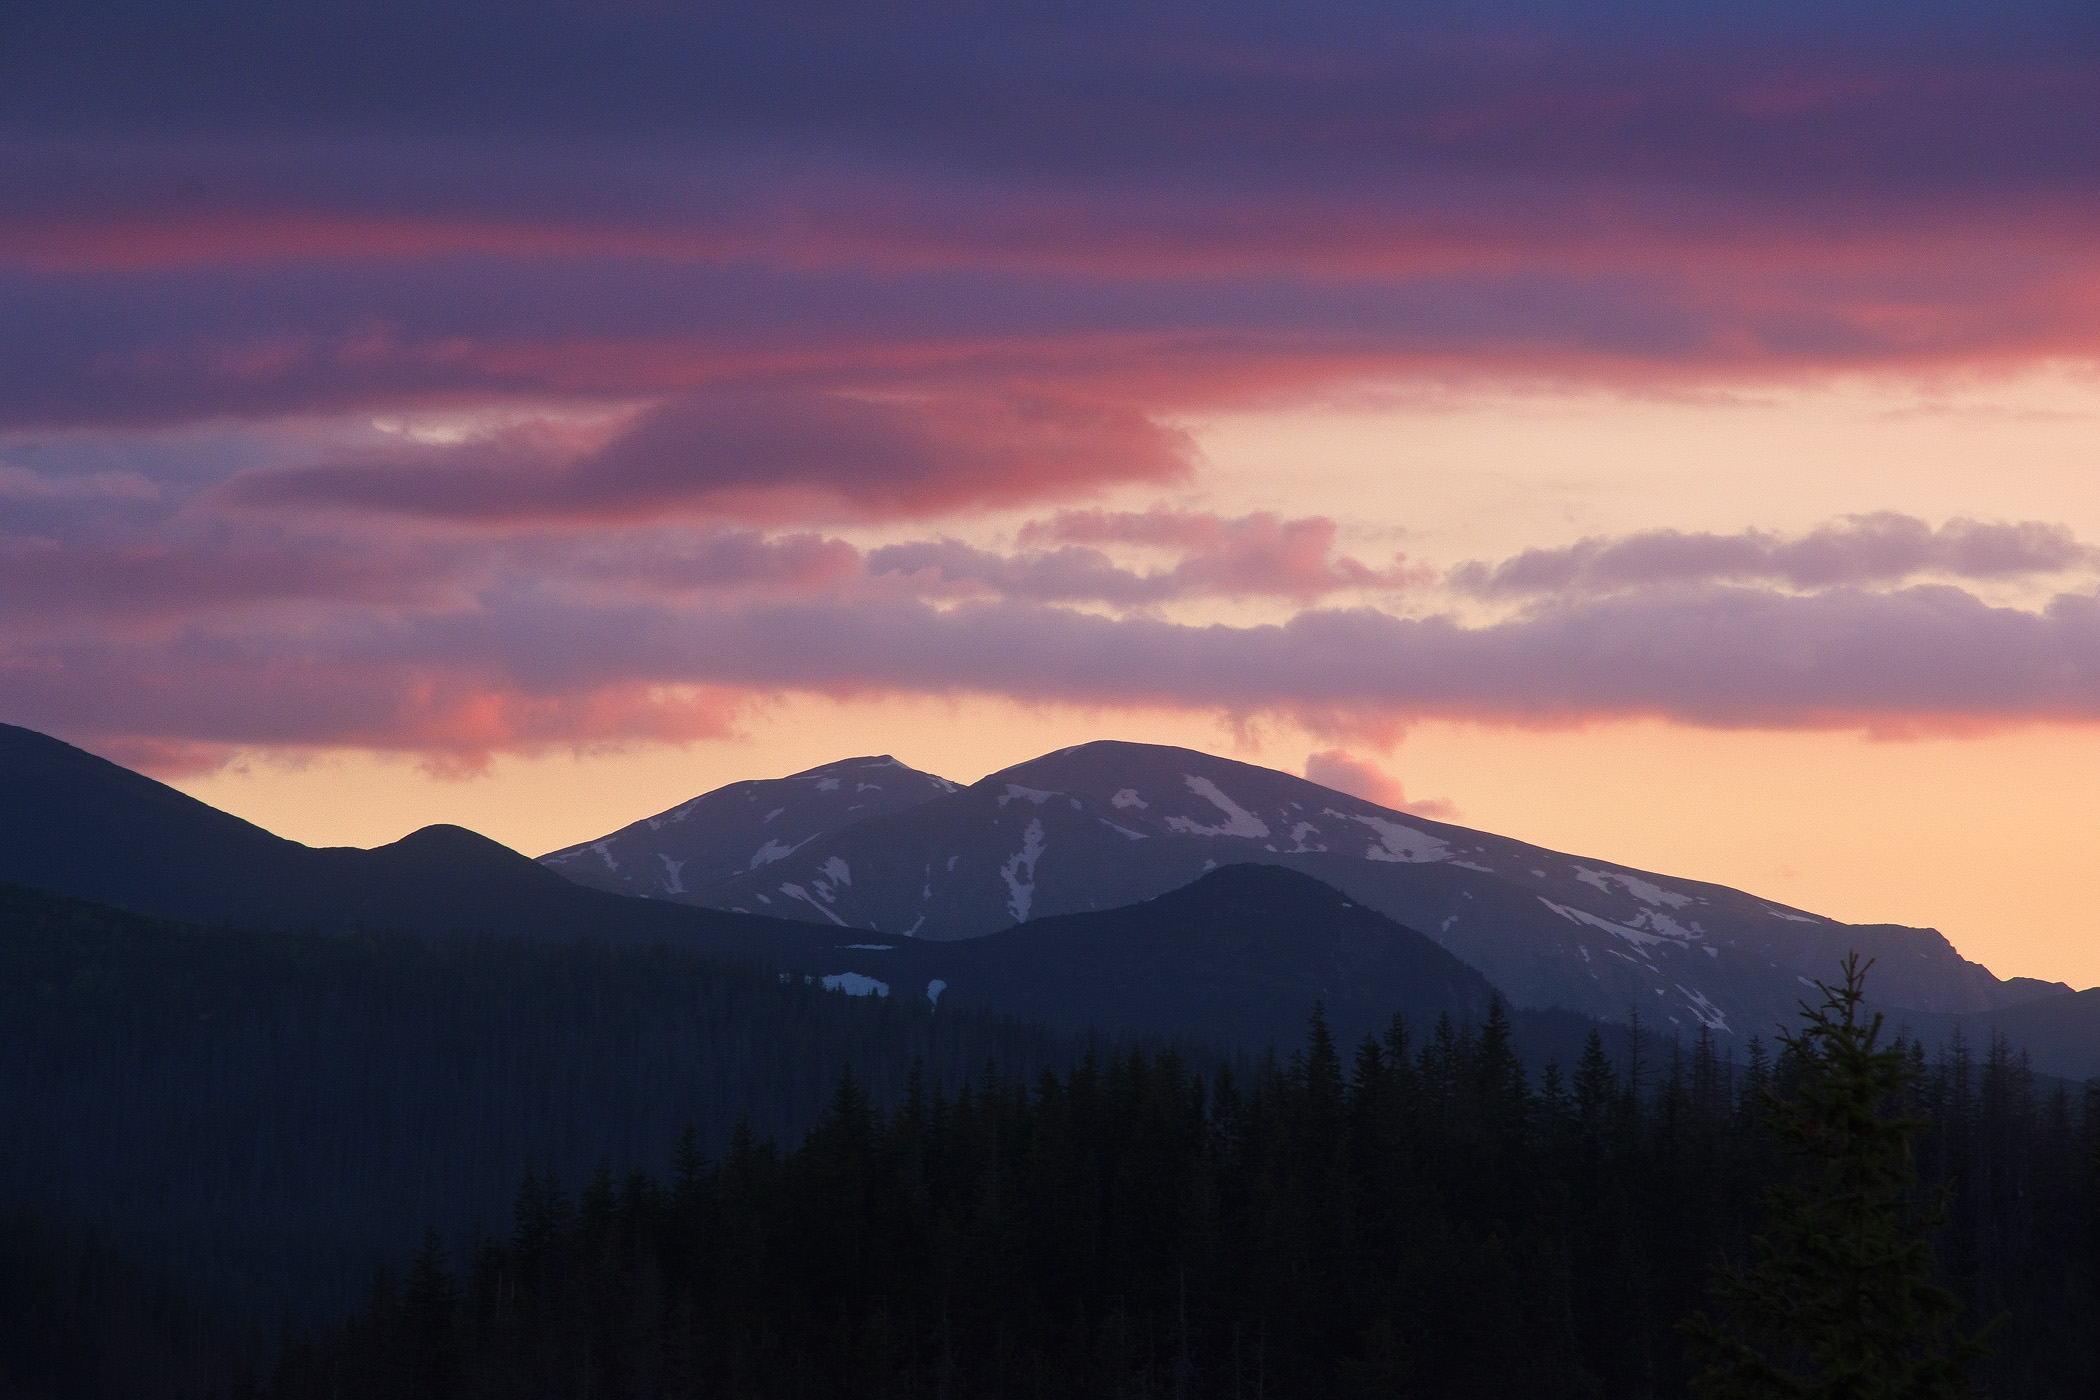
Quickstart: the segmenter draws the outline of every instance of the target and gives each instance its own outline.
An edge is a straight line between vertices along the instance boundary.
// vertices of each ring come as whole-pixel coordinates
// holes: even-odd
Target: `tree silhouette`
[[[1734,1312],[1728,1329],[1697,1313],[1681,1327],[1714,1361],[1694,1384],[1714,1400],[1814,1397],[1818,1400],[1931,1400],[1969,1395],[1967,1364],[1983,1352],[1978,1337],[1954,1331],[1961,1300],[1934,1282],[1928,1213],[1918,1209],[1910,1140],[1924,1122],[1895,1112],[1918,1074],[1901,1044],[1881,1045],[1882,1015],[1862,1021],[1866,966],[1852,953],[1838,985],[1816,984],[1825,997],[1821,1007],[1803,1006],[1804,1028],[1783,1038],[1798,1077],[1792,1098],[1768,1100],[1770,1126],[1802,1170],[1799,1184],[1775,1188],[1767,1197],[1767,1229],[1753,1241],[1758,1261],[1746,1276],[1724,1278],[1718,1291]]]

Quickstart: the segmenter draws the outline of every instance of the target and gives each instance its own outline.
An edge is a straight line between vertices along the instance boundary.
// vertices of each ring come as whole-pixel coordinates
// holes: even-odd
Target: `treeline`
[[[1594,1038],[1572,1072],[1526,1076],[1499,1010],[1475,1033],[1443,1021],[1418,1045],[1401,1023],[1343,1056],[1316,1019],[1303,1052],[1248,1074],[1199,1074],[1174,1054],[1116,1056],[1028,1081],[988,1074],[951,1094],[917,1076],[895,1113],[878,1113],[857,1076],[842,1077],[816,1127],[790,1152],[743,1130],[714,1161],[691,1139],[668,1178],[599,1169],[573,1194],[552,1171],[526,1175],[508,1235],[451,1258],[434,1232],[402,1273],[382,1276],[354,1320],[291,1351],[270,1388],[275,1397],[944,1397],[999,1396],[1347,1397],[1680,1396],[1698,1365],[1676,1324],[1707,1301],[1717,1263],[1747,1264],[1765,1189],[1802,1170],[1777,1144],[1766,1114],[1804,1072],[1798,1051],[1733,1065],[1706,1042],[1657,1050],[1635,1034],[1616,1065]],[[2099,1099],[2058,1084],[2047,1091],[2000,1045],[1974,1064],[1961,1046],[1931,1060],[1912,1044],[1913,1083],[1884,1112],[1920,1115],[1918,1220],[1946,1193],[1938,1253],[1974,1324],[2004,1311],[1977,1375],[1999,1397],[2085,1395],[2100,1367]]]
[[[1022,1072],[1074,1062],[1076,1041],[994,1016],[950,1008],[935,1016],[921,998],[850,998],[768,971],[667,951],[570,944],[250,933],[157,920],[0,884],[0,1205],[112,1242],[145,1270],[165,1271],[241,1333],[340,1317],[357,1301],[375,1266],[410,1250],[427,1223],[458,1239],[498,1228],[523,1166],[550,1162],[573,1179],[603,1155],[665,1171],[683,1124],[718,1152],[739,1119],[764,1137],[793,1141],[820,1115],[841,1066],[851,1064],[878,1103],[896,1101],[915,1062],[955,1083],[993,1059]]]

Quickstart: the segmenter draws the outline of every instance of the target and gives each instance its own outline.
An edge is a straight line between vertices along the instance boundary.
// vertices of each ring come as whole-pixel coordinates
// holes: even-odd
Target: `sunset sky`
[[[2089,0],[2043,3],[1050,5],[553,3],[17,4],[0,39],[0,719],[57,734],[302,841],[370,844],[456,820],[537,855],[726,783],[877,751],[961,781],[1086,738],[1119,737],[1211,749],[1558,849],[1729,884],[1843,919],[1935,925],[1994,971],[2100,984],[2100,13]]]

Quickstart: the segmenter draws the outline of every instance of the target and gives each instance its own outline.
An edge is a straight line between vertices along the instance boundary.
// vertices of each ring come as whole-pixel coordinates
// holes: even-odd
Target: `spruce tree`
[[[1880,1045],[1883,1017],[1861,1020],[1866,968],[1855,953],[1846,958],[1840,985],[1817,984],[1825,999],[1820,1007],[1803,1006],[1804,1028],[1783,1038],[1799,1074],[1792,1097],[1767,1102],[1768,1123],[1801,1169],[1799,1185],[1774,1189],[1766,1198],[1767,1228],[1754,1242],[1758,1260],[1746,1276],[1725,1276],[1716,1290],[1733,1312],[1725,1328],[1699,1312],[1680,1326],[1711,1357],[1713,1362],[1694,1384],[1710,1400],[1764,1400],[1768,1397],[1812,1397],[1816,1400],[1938,1400],[1969,1395],[1966,1367],[1982,1351],[1977,1337],[1955,1332],[1961,1301],[1933,1282],[1934,1260],[1926,1232],[1931,1220],[1918,1207],[1910,1141],[1923,1122],[1891,1113],[1917,1072],[1900,1045]]]

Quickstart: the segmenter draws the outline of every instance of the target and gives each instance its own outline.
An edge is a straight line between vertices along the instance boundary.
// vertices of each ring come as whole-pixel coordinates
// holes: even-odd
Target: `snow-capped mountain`
[[[1287,774],[1179,748],[1102,741],[1052,753],[930,800],[834,830],[711,888],[685,881],[691,903],[915,938],[962,939],[1052,915],[1126,906],[1189,883],[1216,866],[1249,861],[1299,869],[1435,940],[1484,974],[1519,1006],[1559,1006],[1621,1021],[1633,1007],[1661,1027],[1747,1036],[1791,1019],[1810,978],[1829,977],[1848,948],[1877,959],[1872,987],[1883,1004],[1947,1012],[1981,1011],[2065,988],[2018,979],[2009,984],[1961,957],[1936,930],[1846,924],[1726,887],[1654,874],[1401,813]]]
[[[539,857],[541,863],[578,883],[613,892],[698,903],[691,896],[749,872],[761,871],[819,839],[868,818],[886,816],[955,792],[958,785],[883,755],[845,759],[781,779],[739,782],[712,791],[603,837]]]

